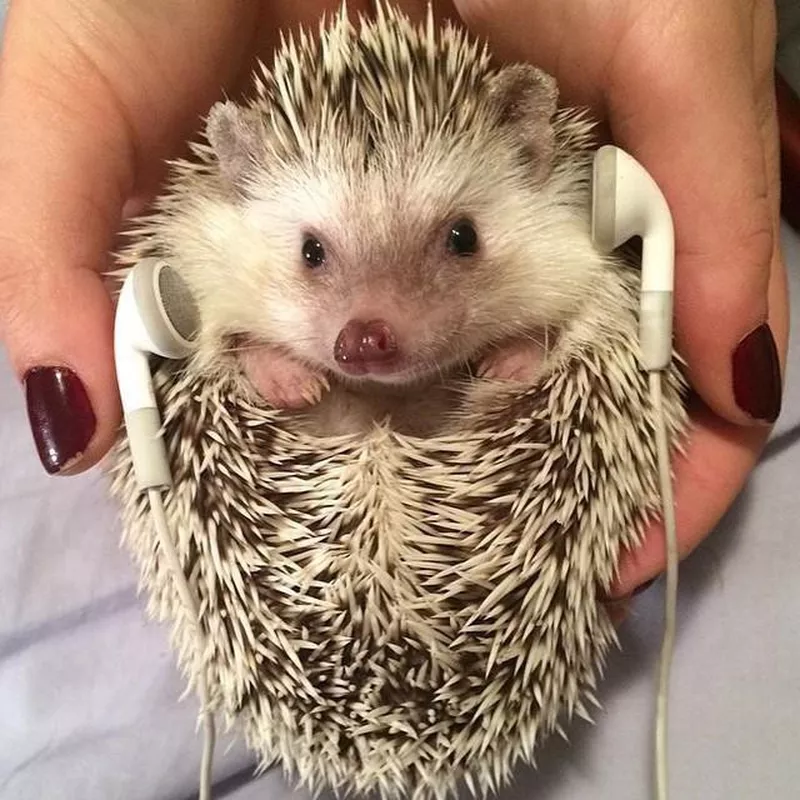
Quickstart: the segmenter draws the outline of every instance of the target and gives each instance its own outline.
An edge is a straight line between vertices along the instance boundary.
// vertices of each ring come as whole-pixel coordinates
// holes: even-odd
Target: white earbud
[[[172,359],[189,355],[199,327],[199,312],[188,288],[178,274],[164,262],[148,258],[136,265],[126,278],[119,296],[115,320],[114,343],[117,379],[133,461],[134,472],[142,490],[171,486],[171,475],[161,431],[161,421],[153,386],[149,358],[154,355]]]
[[[664,370],[671,362],[674,272],[674,231],[671,213],[662,192],[648,172],[629,154],[615,146],[602,146],[597,152],[594,159],[591,234],[594,245],[603,252],[610,252],[635,236],[642,237],[642,263],[640,329],[640,341],[645,370]]]
[[[198,652],[205,652],[204,638],[199,622],[199,602],[187,579],[172,536],[161,492],[172,484],[172,477],[161,429],[161,420],[155,394],[149,360],[151,355],[174,359],[189,356],[200,326],[199,310],[187,285],[170,265],[155,259],[147,259],[138,263],[126,277],[118,301],[115,322],[114,342],[117,378],[132,459],[133,472],[141,491],[146,492],[162,554],[171,572],[186,612],[197,624]],[[205,737],[200,784],[200,800],[209,800],[211,793],[211,774],[215,736],[214,718],[209,708],[209,695],[204,669],[199,669],[198,687],[205,723]]]
[[[674,643],[676,622],[678,555],[674,499],[671,479],[670,452],[662,399],[663,391],[663,371],[668,368],[672,359],[672,332],[674,269],[674,231],[671,213],[662,192],[643,166],[623,150],[613,146],[603,146],[594,155],[591,234],[594,245],[603,252],[610,252],[638,234],[642,239],[642,266],[639,329],[643,366],[647,372],[655,425],[654,440],[657,457],[663,522],[665,531],[666,559],[665,625],[659,670],[655,746],[656,789],[659,800],[667,800],[667,715],[669,675]]]

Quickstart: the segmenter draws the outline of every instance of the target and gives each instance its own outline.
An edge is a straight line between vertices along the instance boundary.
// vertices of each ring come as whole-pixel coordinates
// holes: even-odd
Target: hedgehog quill
[[[352,24],[344,13],[322,24],[319,36],[287,37],[271,68],[259,70],[249,102],[216,104],[191,159],[175,164],[165,192],[131,232],[121,265],[152,256],[166,260],[186,279],[200,306],[202,328],[196,353],[185,364],[160,366],[157,381],[175,482],[166,507],[187,575],[202,601],[206,675],[217,705],[267,763],[275,760],[311,790],[444,798],[462,782],[477,793],[504,786],[519,761],[530,761],[542,740],[576,713],[585,717],[615,631],[596,596],[611,583],[622,548],[633,545],[658,507],[657,471],[646,377],[638,370],[637,272],[629,263],[597,254],[588,236],[592,122],[579,110],[559,108],[554,80],[531,65],[492,66],[489,52],[455,26],[417,25],[382,3],[375,18]],[[126,543],[137,561],[153,614],[172,623],[176,648],[191,680],[192,628],[185,620],[135,487],[124,435],[115,454],[113,491],[122,503]],[[685,432],[684,381],[676,366],[664,386],[667,420],[674,445]]]

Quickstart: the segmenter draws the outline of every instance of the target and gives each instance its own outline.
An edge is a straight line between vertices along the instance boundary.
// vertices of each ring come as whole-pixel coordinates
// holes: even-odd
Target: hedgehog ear
[[[555,79],[543,71],[531,65],[518,64],[505,67],[492,78],[489,87],[489,102],[495,108],[499,124],[510,130],[521,146],[537,180],[544,180],[551,170],[555,146],[555,134],[552,121],[557,108],[558,91]]]
[[[237,105],[230,101],[216,103],[208,112],[206,124],[206,137],[217,158],[222,175],[234,188],[241,189],[255,157],[260,151],[263,139],[260,135],[260,127],[258,118],[252,110]]]

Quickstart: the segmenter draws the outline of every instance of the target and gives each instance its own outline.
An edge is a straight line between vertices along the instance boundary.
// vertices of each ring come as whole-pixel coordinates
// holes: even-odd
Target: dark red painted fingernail
[[[64,367],[35,367],[27,372],[23,380],[25,387],[28,415],[38,453],[44,467],[49,474],[56,474],[77,461],[87,448],[96,428],[96,419],[83,384],[74,372]]]
[[[752,418],[770,423],[774,423],[780,413],[782,400],[782,383],[777,348],[769,326],[765,323],[755,329],[740,342],[733,354],[733,382],[734,394],[737,405]]]

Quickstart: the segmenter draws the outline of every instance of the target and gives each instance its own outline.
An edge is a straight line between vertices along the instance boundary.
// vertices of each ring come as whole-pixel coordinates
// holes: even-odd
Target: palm
[[[79,28],[73,34],[76,46],[84,51],[100,79],[96,83],[100,97],[92,98],[81,92],[69,93],[75,103],[118,109],[118,117],[106,117],[102,124],[116,128],[108,133],[122,142],[108,155],[118,158],[120,152],[127,153],[124,193],[129,202],[135,197],[134,210],[155,191],[163,173],[165,160],[180,155],[185,140],[197,129],[200,116],[222,92],[234,89],[251,63],[255,44],[253,33],[259,29],[259,8],[254,4],[217,2],[213,0],[199,2],[150,4],[144,9],[135,4],[126,4],[119,12],[120,18],[103,26],[98,37],[95,30]],[[84,108],[75,108],[76,114],[85,114]]]
[[[106,12],[117,16],[99,29],[94,20],[88,25],[74,24],[72,47],[83,52],[99,79],[96,84],[101,97],[89,97],[85,91],[70,92],[77,116],[86,116],[86,106],[118,108],[119,116],[104,119],[104,125],[119,126],[115,134],[127,143],[128,200],[136,209],[156,190],[163,175],[166,160],[182,153],[186,142],[198,129],[201,116],[223,92],[233,95],[247,87],[257,57],[268,61],[281,32],[300,23],[315,27],[322,12],[335,10],[338,4],[322,0],[303,3],[275,2],[249,3],[196,0],[192,2],[117,6]],[[367,3],[349,3],[352,12]],[[118,156],[119,148],[111,155]]]

